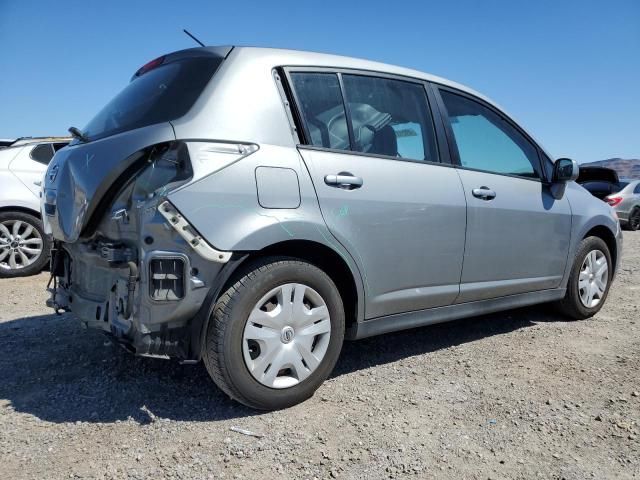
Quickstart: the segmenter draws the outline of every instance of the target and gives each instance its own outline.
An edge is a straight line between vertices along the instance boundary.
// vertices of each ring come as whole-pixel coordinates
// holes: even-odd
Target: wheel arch
[[[288,240],[271,245],[248,256],[247,260],[260,257],[284,255],[304,260],[315,265],[326,273],[332,279],[339,291],[342,298],[345,310],[345,324],[346,332],[350,332],[358,321],[359,314],[363,313],[363,306],[358,304],[361,298],[359,286],[356,281],[356,275],[347,262],[340,254],[331,248],[318,242],[306,240]]]
[[[220,282],[211,289],[204,305],[192,323],[191,357],[198,360],[202,357],[202,348],[212,311],[220,295],[244,273],[242,269],[257,259],[272,256],[281,256],[292,257],[307,261],[324,271],[334,281],[342,298],[345,310],[345,338],[355,338],[357,323],[364,317],[364,296],[363,289],[359,274],[339,252],[321,243],[310,240],[288,240],[268,245],[260,250],[234,254],[231,260],[219,274]]]
[[[612,258],[613,268],[613,272],[614,274],[617,265],[618,255],[619,254],[618,249],[616,238],[613,232],[607,227],[603,225],[596,225],[589,230],[582,238],[582,240],[592,236],[602,239],[604,241],[608,248]]]
[[[30,208],[21,206],[0,206],[0,213],[9,212],[17,212],[24,213],[32,215],[42,221],[42,219],[40,212]]]

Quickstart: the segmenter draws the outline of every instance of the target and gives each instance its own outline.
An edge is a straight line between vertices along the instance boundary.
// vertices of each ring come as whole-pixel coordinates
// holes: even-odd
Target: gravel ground
[[[56,316],[44,307],[47,275],[15,280],[0,280],[0,478],[401,478],[636,478],[640,477],[640,232],[625,234],[624,260],[606,306],[596,318],[569,323],[546,307],[523,309],[347,343],[333,375],[308,402],[285,411],[258,414],[229,400],[210,381],[202,365],[186,366],[163,360],[136,358],[115,346],[99,333],[83,330],[70,315]],[[260,439],[229,430],[236,426],[264,435]]]

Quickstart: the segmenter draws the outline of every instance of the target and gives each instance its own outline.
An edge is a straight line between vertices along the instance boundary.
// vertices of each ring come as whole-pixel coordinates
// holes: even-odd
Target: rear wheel
[[[33,215],[22,212],[6,212],[0,212],[0,278],[6,278],[32,275],[40,272],[48,262],[50,243],[43,230],[41,221]]]
[[[637,231],[640,227],[640,208],[636,206],[632,211],[629,216],[629,218],[627,224],[627,229],[633,231]]]
[[[226,393],[237,401],[256,409],[271,410],[289,407],[309,398],[333,370],[342,346],[344,335],[344,313],[342,301],[336,286],[325,272],[307,262],[288,258],[271,257],[250,265],[242,276],[222,294],[215,307],[207,330],[204,360],[207,369],[216,384]]]
[[[596,314],[602,307],[608,294],[612,276],[612,264],[610,252],[605,242],[597,237],[588,237],[581,242],[578,248],[567,285],[567,291],[564,299],[560,301],[558,305],[561,311],[568,316],[575,319],[586,319]]]

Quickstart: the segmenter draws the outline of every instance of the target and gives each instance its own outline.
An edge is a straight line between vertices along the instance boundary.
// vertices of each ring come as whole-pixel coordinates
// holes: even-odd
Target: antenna
[[[206,47],[204,46],[206,45],[199,40],[193,35],[188,31],[185,29],[183,29],[183,32],[191,38],[196,42],[202,47]]]

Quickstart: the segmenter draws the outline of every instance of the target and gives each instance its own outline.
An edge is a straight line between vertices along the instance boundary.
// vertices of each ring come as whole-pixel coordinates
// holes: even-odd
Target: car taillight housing
[[[137,174],[134,181],[133,200],[145,200],[172,189],[191,179],[193,175],[187,145],[182,142],[169,142],[155,145],[149,148],[144,166]]]
[[[608,197],[607,196],[606,201],[610,206],[614,207],[618,205],[622,202],[622,197],[615,196],[613,197]]]

